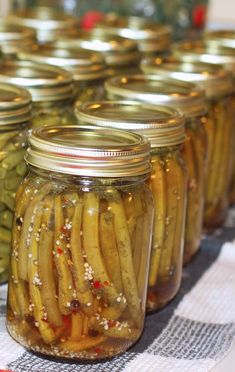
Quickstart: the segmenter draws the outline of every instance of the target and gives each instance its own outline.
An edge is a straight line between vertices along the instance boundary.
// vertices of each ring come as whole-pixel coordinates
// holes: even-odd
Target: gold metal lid
[[[12,84],[0,83],[0,126],[13,125],[28,122],[31,118],[31,96],[29,92],[25,89],[19,87]]]
[[[143,60],[141,64],[141,68],[145,73],[162,75],[162,76],[174,78],[180,80],[194,83],[198,85],[203,89],[204,89],[208,98],[212,98],[225,95],[232,92],[234,89],[232,80],[230,74],[224,70],[223,66],[219,65],[214,65],[209,63],[199,62],[189,62],[178,59],[173,57],[167,57],[163,58],[147,58]]]
[[[82,49],[63,49],[55,47],[49,44],[39,45],[34,44],[31,48],[21,50],[18,54],[17,52],[17,57],[20,59],[33,61],[41,63],[46,63],[55,66],[61,67],[69,71],[72,75],[75,81],[83,81],[101,79],[107,77],[107,72],[105,63],[103,58],[101,54]]]
[[[36,40],[36,33],[33,29],[26,27],[15,25],[10,23],[6,21],[1,21],[0,26],[0,47],[3,53],[8,54],[14,54],[20,49],[18,48],[27,47],[33,44]]]
[[[168,50],[171,42],[171,28],[167,25],[161,25],[146,18],[136,17],[121,17],[111,14],[113,15],[107,15],[101,22],[97,24],[96,28],[106,34],[123,36],[136,41],[138,44],[140,51],[145,53],[152,52],[158,52]]]
[[[125,65],[133,63],[138,63],[140,59],[140,54],[136,42],[132,40],[123,37],[104,34],[94,30],[89,32],[79,31],[77,33],[73,33],[70,37],[65,36],[58,39],[55,44],[57,47],[64,48],[81,48],[93,51],[102,53],[108,66],[114,66]]]
[[[28,8],[23,10],[19,10],[7,16],[7,20],[14,24],[34,28],[36,31],[38,40],[41,42],[53,41],[57,39],[58,32],[63,31],[64,33],[71,29],[78,27],[79,23],[78,19],[76,17],[70,16],[51,7],[34,7],[32,8]]]
[[[95,177],[131,177],[148,174],[151,169],[150,162],[150,147],[148,141],[138,134],[114,129],[86,126],[51,126],[34,130],[29,138],[30,147],[26,156],[26,161],[33,166],[47,170],[66,174]]]
[[[201,40],[195,40],[193,41],[189,41],[181,42],[174,44],[172,49],[173,55],[177,58],[179,58],[184,61],[191,62],[199,62],[197,61],[215,64],[221,64],[226,69],[230,71],[235,71],[235,49],[222,46],[218,44],[212,43],[211,41]]]
[[[214,30],[208,31],[204,33],[204,38],[209,41],[214,43],[220,45],[227,47],[235,48],[235,30],[227,29],[229,30],[224,29],[220,29],[218,30]]]
[[[27,61],[9,60],[0,61],[0,81],[5,82],[9,82],[28,89],[32,96],[33,102],[52,101],[57,101],[69,99],[73,96],[73,83],[71,74],[65,70],[54,66]]]
[[[170,146],[174,146],[183,143],[185,139],[184,131],[184,126],[185,120],[183,115],[178,111],[171,107],[156,105],[156,106],[144,104],[140,102],[132,101],[99,101],[101,102],[85,103],[75,110],[78,121],[82,124],[91,124],[105,127],[109,127],[137,132],[148,139],[152,148]]]
[[[105,86],[109,99],[129,99],[144,102],[150,104],[169,105],[183,112],[187,118],[202,115],[205,111],[205,104],[204,102],[205,98],[204,91],[199,88],[194,84],[188,82],[184,82],[174,79],[156,75],[138,74],[140,75],[119,76],[108,79],[105,83]]]

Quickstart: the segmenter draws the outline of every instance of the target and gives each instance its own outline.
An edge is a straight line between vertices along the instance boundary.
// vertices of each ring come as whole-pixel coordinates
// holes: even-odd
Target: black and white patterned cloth
[[[235,212],[231,211],[227,227],[212,236],[203,237],[200,252],[192,263],[184,270],[182,287],[176,298],[164,309],[155,314],[147,316],[144,332],[140,341],[126,353],[111,360],[98,363],[68,363],[56,362],[51,359],[42,358],[28,352],[10,338],[5,328],[5,314],[6,286],[0,287],[0,370],[8,370],[16,372],[130,372],[207,372],[221,360],[229,350],[235,337]]]

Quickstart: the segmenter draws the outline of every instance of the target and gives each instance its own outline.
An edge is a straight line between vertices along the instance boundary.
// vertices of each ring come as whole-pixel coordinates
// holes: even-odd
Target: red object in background
[[[81,19],[81,27],[88,30],[94,28],[97,23],[103,19],[104,15],[102,12],[96,11],[90,11],[86,13],[85,13],[83,17]]]
[[[206,8],[203,4],[199,4],[201,5],[197,5],[193,10],[192,17],[193,26],[197,28],[203,28],[205,24],[206,16]]]

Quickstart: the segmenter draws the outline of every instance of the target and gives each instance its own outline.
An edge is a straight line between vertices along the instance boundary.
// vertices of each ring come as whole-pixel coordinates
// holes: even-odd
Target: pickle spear
[[[114,217],[114,226],[121,267],[122,279],[124,291],[130,313],[137,325],[142,325],[142,317],[139,297],[138,296],[138,289],[135,274],[134,266],[132,256],[131,242],[124,209],[121,198],[119,192],[111,188],[108,193],[109,195],[109,203],[110,209]]]
[[[167,204],[166,195],[166,186],[164,164],[160,157],[156,156],[153,156],[152,164],[153,168],[152,173],[150,177],[150,181],[153,194],[154,208],[154,214],[153,235],[151,255],[150,263],[149,284],[150,287],[155,285],[157,281],[158,272],[160,261],[161,252],[163,248],[166,230],[165,224],[166,218],[166,208]]]
[[[52,259],[54,240],[54,232],[52,226],[52,216],[54,205],[52,197],[47,197],[44,202],[44,209],[42,217],[42,223],[40,236],[39,249],[39,274],[42,283],[41,288],[41,292],[42,302],[46,312],[49,323],[57,327],[62,326],[62,317],[60,313],[58,304],[54,274],[53,269],[53,264]]]
[[[63,233],[64,224],[64,220],[62,208],[61,197],[60,195],[56,195],[54,201],[54,222],[55,226],[54,243],[54,258],[58,274],[59,288],[59,307],[60,311],[63,315],[67,315],[71,313],[71,302],[73,299],[73,292],[74,288],[72,276],[69,266],[70,258],[68,249],[67,244],[66,237]]]

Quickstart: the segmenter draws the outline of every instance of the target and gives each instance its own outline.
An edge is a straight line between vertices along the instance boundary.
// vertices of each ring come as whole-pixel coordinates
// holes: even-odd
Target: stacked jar
[[[222,72],[222,67],[230,71],[235,62],[235,54],[228,48],[219,48],[202,41],[195,41],[176,44],[174,48],[174,55],[183,62],[190,64],[202,61],[211,63],[211,70],[213,70],[213,65],[217,63],[221,63],[220,72],[218,72],[218,83],[213,84],[209,83],[207,74],[202,72],[201,76],[203,77],[205,88],[208,84],[207,94],[208,110],[210,119],[207,124],[211,124],[211,128],[208,127],[208,135],[212,145],[214,154],[211,155],[214,162],[212,174],[208,174],[207,189],[207,205],[205,213],[205,226],[209,229],[222,226],[226,218],[229,202],[231,190],[231,184],[235,178],[235,158],[233,149],[235,142],[235,127],[234,122],[235,106],[234,91],[235,91],[232,73],[228,73]],[[221,182],[217,183],[217,175],[222,173]],[[213,75],[216,75],[216,67],[214,67]],[[228,176],[222,180],[227,171]]]
[[[151,176],[148,182],[153,193],[155,210],[151,258],[147,302],[147,311],[153,311],[162,307],[174,297],[178,291],[181,283],[185,221],[186,194],[186,173],[181,151],[181,147],[184,140],[184,118],[179,112],[172,108],[157,105],[151,107],[144,104],[132,101],[105,101],[83,104],[76,112],[79,124],[89,124],[135,131],[143,135],[150,141],[152,170]],[[140,267],[141,257],[142,234],[143,222],[137,213],[134,219],[130,212],[139,204],[138,199],[127,198],[124,205],[128,223],[131,239],[138,248],[139,253],[135,260]],[[135,235],[136,230],[140,230],[140,236]]]
[[[79,23],[77,18],[66,14],[55,9],[51,7],[45,7],[40,7],[29,8],[17,11],[8,15],[5,19],[11,23],[18,26],[23,26],[32,28],[36,31],[37,35],[37,40],[41,43],[56,41],[59,35],[69,33],[78,27]]]
[[[8,279],[8,273],[12,232],[13,213],[15,202],[15,193],[20,183],[28,171],[24,162],[24,156],[26,151],[27,141],[27,133],[31,116],[31,97],[29,92],[19,87],[9,84],[0,83],[0,186],[0,274],[0,284]],[[19,225],[22,221],[18,221]]]
[[[187,193],[188,197],[186,220],[185,238],[184,263],[189,262],[198,249],[200,244],[204,201],[204,181],[206,161],[207,146],[206,141],[206,135],[203,124],[206,120],[205,113],[205,101],[204,92],[192,84],[161,76],[147,75],[135,75],[127,77],[119,77],[108,80],[106,86],[109,98],[113,99],[118,97],[131,98],[153,104],[168,104],[182,111],[186,118],[186,137],[183,148],[183,154],[188,170],[189,176]]]
[[[9,22],[1,20],[0,29],[0,46],[1,50],[5,56],[11,57],[15,55],[19,49],[19,48],[28,47],[32,46],[36,41],[36,33],[34,30],[27,27],[14,25]]]
[[[36,127],[44,125],[70,124],[76,121],[73,113],[74,95],[74,88],[71,74],[63,69],[50,65],[27,61],[9,60],[0,62],[0,82],[9,82],[26,88],[31,92],[33,103],[33,110],[32,127]]]
[[[75,86],[75,98],[78,104],[87,101],[91,101],[101,99],[104,94],[104,80],[107,76],[107,69],[103,58],[101,54],[81,49],[64,49],[58,48],[49,44],[42,45],[33,45],[33,48],[22,50],[16,56],[21,60],[27,60],[41,63],[45,63],[64,68],[69,71],[72,75]]]
[[[137,341],[143,331],[150,254],[153,216],[153,204],[151,192],[145,181],[149,177],[150,165],[149,144],[145,139],[137,134],[111,129],[72,126],[52,127],[35,129],[29,139],[29,148],[26,159],[31,171],[17,192],[14,220],[12,253],[7,316],[7,327],[13,338],[29,349],[43,354],[74,359],[97,359],[111,357],[126,350]],[[142,223],[135,230],[131,240],[128,228],[128,218],[135,219],[137,214]],[[125,212],[125,204],[134,199],[137,203],[127,216]],[[141,235],[141,245],[137,241]]]
[[[64,35],[59,38],[55,44],[57,46],[60,48],[73,49],[79,49],[81,48],[93,51],[102,53],[105,59],[106,64],[109,68],[109,75],[114,75],[139,71],[140,54],[138,48],[137,44],[135,41],[122,37],[109,35],[105,33],[95,30],[90,32],[78,31],[69,35]]]
[[[164,55],[169,53],[171,41],[171,30],[170,26],[158,24],[152,21],[145,18],[137,17],[120,17],[116,15],[111,14],[103,18],[100,23],[96,25],[95,31],[97,30],[106,34],[123,36],[128,38],[137,42],[140,51],[142,55],[148,56],[150,55],[155,56]]]

